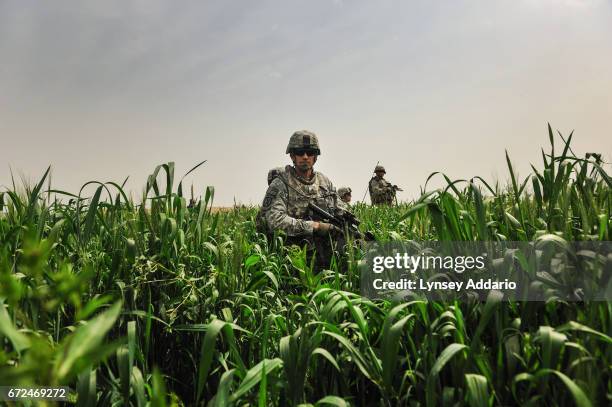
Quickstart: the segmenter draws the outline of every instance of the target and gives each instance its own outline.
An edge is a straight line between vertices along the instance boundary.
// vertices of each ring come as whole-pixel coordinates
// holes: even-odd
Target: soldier
[[[337,207],[336,192],[330,180],[322,173],[314,171],[313,167],[320,153],[320,149],[317,137],[314,133],[306,130],[294,132],[291,137],[285,153],[290,155],[294,166],[288,166],[271,180],[262,204],[261,215],[265,224],[268,234],[272,234],[276,230],[282,230],[287,235],[286,244],[308,245],[309,253],[316,252],[315,265],[317,269],[327,267],[332,256],[331,236],[335,242],[340,240],[341,230],[335,226],[329,223],[313,220],[313,216],[307,204],[311,202],[320,207],[332,211]]]
[[[386,174],[385,168],[381,165],[377,165],[374,171],[376,175],[369,181],[369,189],[371,201],[373,205],[391,205],[395,202],[396,191],[401,190],[401,189],[384,179],[384,175]]]
[[[350,207],[349,205],[351,201],[352,195],[352,191],[350,187],[342,187],[338,189],[338,197],[340,198],[340,202],[338,202],[339,206],[340,206],[344,209],[348,209]]]

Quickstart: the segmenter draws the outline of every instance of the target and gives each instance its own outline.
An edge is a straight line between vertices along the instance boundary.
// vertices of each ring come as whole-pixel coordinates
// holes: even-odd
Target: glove
[[[323,222],[319,222],[319,226],[318,228],[314,230],[314,233],[321,236],[324,236],[328,234],[337,234],[342,232],[339,228],[332,224]]]

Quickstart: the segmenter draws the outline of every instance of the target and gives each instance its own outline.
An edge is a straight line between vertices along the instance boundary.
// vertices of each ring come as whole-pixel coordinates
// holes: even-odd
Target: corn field
[[[209,187],[195,206],[189,207],[180,180],[177,184],[172,162],[154,168],[138,201],[129,197],[121,183],[91,181],[75,192],[53,190],[47,171],[35,185],[14,184],[0,192],[0,383],[24,386],[71,386],[71,402],[79,406],[205,405],[210,406],[461,406],[600,406],[612,404],[610,302],[503,302],[492,296],[485,302],[442,302],[370,300],[359,295],[358,250],[349,251],[346,268],[333,261],[330,269],[315,274],[302,248],[284,246],[280,235],[269,241],[255,230],[256,207],[213,213],[214,188]],[[567,241],[610,240],[611,182],[601,155],[575,156],[570,139],[549,130],[549,147],[527,178],[518,177],[506,152],[508,184],[492,184],[480,177],[457,181],[448,174],[434,173],[428,178],[419,200],[390,207],[352,206],[364,229],[373,231],[377,240],[532,241],[554,235]],[[427,191],[426,184],[434,177],[445,180],[446,187]]]

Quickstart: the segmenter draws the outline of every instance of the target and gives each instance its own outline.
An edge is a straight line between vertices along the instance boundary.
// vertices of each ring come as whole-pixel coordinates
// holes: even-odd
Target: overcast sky
[[[10,185],[10,170],[34,182],[52,164],[54,187],[75,192],[88,180],[121,181],[129,175],[128,187],[137,197],[155,165],[175,160],[177,178],[204,158],[209,161],[185,181],[200,193],[207,184],[216,187],[216,205],[259,203],[265,194],[267,169],[291,162],[284,153],[290,134],[299,129],[310,129],[319,136],[322,152],[316,166],[338,186],[352,186],[354,200],[362,197],[373,168],[378,161],[387,168],[387,178],[405,189],[400,198],[414,198],[430,172],[443,171],[454,179],[479,175],[488,180],[506,181],[505,148],[522,175],[527,175],[530,163],[541,166],[540,146],[548,147],[547,122],[567,136],[573,128],[575,153],[597,151],[612,159],[612,0],[406,1],[48,1],[0,1],[0,185]]]

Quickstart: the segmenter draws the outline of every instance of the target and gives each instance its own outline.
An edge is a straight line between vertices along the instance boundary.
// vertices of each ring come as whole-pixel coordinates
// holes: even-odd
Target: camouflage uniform
[[[332,183],[326,176],[319,172],[313,171],[312,179],[305,179],[299,176],[294,168],[290,166],[286,166],[284,171],[278,172],[269,185],[265,195],[260,213],[268,236],[272,235],[276,229],[283,231],[287,237],[285,241],[287,244],[306,245],[310,256],[316,251],[315,268],[319,270],[329,265],[334,248],[331,243],[330,236],[319,236],[313,233],[313,225],[316,220],[308,207],[310,201],[322,208],[333,212],[337,206],[337,195]],[[291,152],[292,148],[310,147],[320,153],[316,136],[307,130],[294,133],[287,148],[287,153]]]
[[[260,209],[257,214],[255,220],[256,230],[260,233],[266,234],[269,237],[271,237],[264,216],[263,211],[264,210]],[[267,183],[269,187],[274,179],[290,170],[292,167],[288,165],[284,167],[276,167],[269,170],[267,177]]]
[[[310,215],[308,204],[309,200],[323,208],[334,208],[336,204],[335,190],[330,180],[323,174],[315,171],[311,180],[306,180],[298,176],[291,166],[289,171],[281,174],[272,181],[266,193],[262,207],[263,214],[268,227],[272,231],[278,229],[282,230],[290,237],[313,237],[313,220],[306,220]]]
[[[394,202],[396,192],[395,191],[395,187],[389,182],[383,178],[379,178],[376,176],[369,181],[369,189],[371,201],[373,205],[392,205]],[[378,166],[375,168],[375,172],[380,172],[378,171],[386,172],[383,166]]]
[[[349,203],[343,201],[341,198],[347,194],[351,194],[352,192],[351,188],[347,187],[340,187],[342,188],[338,188],[338,191],[337,196],[338,194],[337,203],[338,207],[345,210],[350,210],[350,206]]]

